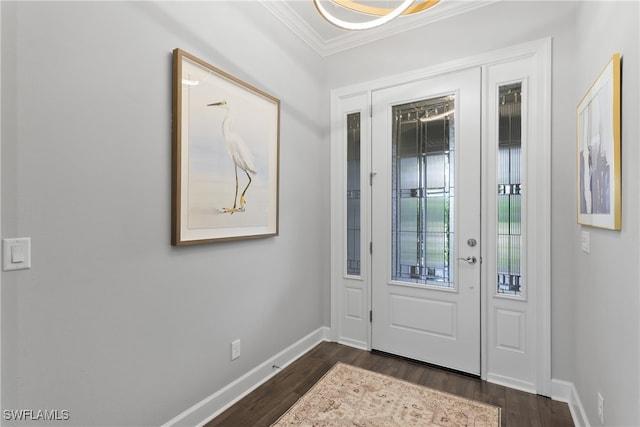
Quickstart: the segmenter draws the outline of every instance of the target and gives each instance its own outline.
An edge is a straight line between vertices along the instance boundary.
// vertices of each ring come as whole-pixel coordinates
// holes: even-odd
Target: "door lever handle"
[[[461,258],[457,258],[457,260],[465,261],[470,264],[474,264],[477,262],[477,258],[474,256],[469,256],[465,258],[459,257]]]

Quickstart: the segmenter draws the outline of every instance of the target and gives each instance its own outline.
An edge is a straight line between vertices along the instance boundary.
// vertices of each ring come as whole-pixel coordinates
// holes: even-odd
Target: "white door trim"
[[[2,350],[3,352],[2,343],[2,321],[1,323],[2,315],[2,309],[1,311],[2,303],[2,276],[0,273],[0,384],[2,384]],[[2,188],[1,183],[1,165],[2,141],[1,137],[2,133],[2,116],[1,105],[0,107],[0,188]],[[2,202],[1,191],[0,194],[0,237],[3,236],[2,231],[2,222],[1,218],[2,206]],[[0,81],[2,81],[2,57],[0,54]],[[2,397],[2,391],[0,386],[0,408],[4,408]],[[2,98],[2,88],[1,82],[0,84],[0,101]],[[0,23],[2,20],[2,7],[0,7]],[[0,422],[0,426],[5,424],[4,421],[4,416]],[[0,46],[2,36],[0,31]]]
[[[349,303],[345,297],[345,283],[350,280],[344,276],[342,247],[344,240],[342,231],[346,225],[342,214],[345,209],[343,186],[345,156],[343,148],[344,136],[340,124],[346,111],[342,105],[357,96],[360,102],[358,109],[365,113],[369,111],[372,91],[423,79],[428,77],[472,67],[489,65],[525,57],[534,58],[538,82],[534,109],[541,112],[536,130],[536,151],[532,154],[536,172],[537,185],[533,195],[536,207],[536,239],[534,243],[535,265],[531,266],[535,273],[537,305],[536,314],[538,324],[535,349],[537,388],[536,393],[549,396],[551,392],[551,368],[550,241],[551,219],[550,215],[551,103],[551,38],[546,38],[425,68],[332,90],[331,95],[332,120],[331,139],[331,225],[332,229],[331,286],[331,337],[335,341],[370,349],[371,335],[369,320],[371,287],[369,272],[364,270],[358,280],[363,284],[359,296]],[[481,304],[482,318],[481,366],[483,379],[487,379],[487,295],[491,295],[486,282],[482,284],[483,295]],[[370,218],[362,216],[363,245],[361,252],[369,265],[369,231]],[[351,322],[363,322],[361,326],[347,330],[341,327],[347,319]],[[363,183],[368,182],[369,164],[363,164]],[[363,119],[369,127],[369,114],[362,114]],[[361,157],[363,162],[369,161],[369,151]],[[370,142],[363,139],[360,147],[369,147]],[[352,312],[345,313],[347,302]],[[352,103],[347,110],[355,109]]]
[[[536,243],[536,281],[542,285],[537,288],[537,296],[539,303],[537,309],[538,331],[536,338],[537,342],[537,380],[538,388],[537,393],[546,396],[551,396],[551,167],[551,153],[552,69],[552,42],[550,38],[543,40],[536,53],[537,75],[539,79],[540,88],[537,110],[545,113],[538,117],[539,146],[536,151],[537,155],[536,164],[537,193],[536,204],[538,211],[536,228],[538,232]],[[546,165],[546,171],[541,169]]]

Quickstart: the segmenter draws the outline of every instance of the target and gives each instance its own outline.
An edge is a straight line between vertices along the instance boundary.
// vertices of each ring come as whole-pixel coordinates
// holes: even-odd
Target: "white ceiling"
[[[363,31],[350,31],[342,30],[325,21],[316,10],[312,0],[259,0],[263,5],[292,31],[316,51],[320,56],[326,56],[362,45],[370,42],[456,15],[485,6],[500,0],[441,0],[436,6],[411,16],[401,17],[380,27]]]

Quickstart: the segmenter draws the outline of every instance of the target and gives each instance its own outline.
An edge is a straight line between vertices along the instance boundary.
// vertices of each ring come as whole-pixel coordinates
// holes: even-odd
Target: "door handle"
[[[474,264],[477,262],[477,258],[474,256],[469,256],[465,258],[457,258],[457,260],[465,261],[470,264]]]

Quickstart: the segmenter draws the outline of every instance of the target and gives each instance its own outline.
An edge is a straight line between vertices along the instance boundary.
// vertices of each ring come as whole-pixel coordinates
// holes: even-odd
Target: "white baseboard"
[[[551,380],[552,393],[552,398],[555,400],[567,403],[569,407],[574,424],[577,427],[590,427],[589,421],[575,386],[572,382],[554,379]]]
[[[534,385],[530,383],[522,381],[509,377],[492,373],[488,373],[486,379],[489,382],[507,387],[518,390],[530,393],[536,394],[536,389]]]
[[[368,343],[357,340],[354,340],[346,338],[342,338],[339,338],[337,342],[344,345],[363,350],[368,351]]]
[[[175,417],[161,427],[196,426],[201,427],[279,372],[279,370],[273,368],[274,365],[284,368],[321,342],[330,340],[330,329],[326,327],[321,327],[264,362],[255,368],[231,383]]]
[[[585,411],[574,384],[565,380],[551,379],[551,398],[554,400],[567,403],[572,417],[573,422],[576,427],[591,427],[587,417]],[[535,387],[530,384],[517,381],[507,377],[493,374],[487,374],[487,381],[515,389],[531,393],[536,394]]]
[[[249,372],[175,417],[161,427],[197,426],[201,427],[275,375],[280,371],[273,369],[273,365],[284,368],[299,358],[321,342],[331,340],[330,329],[326,327],[322,327],[306,336],[261,364]],[[552,399],[568,404],[575,427],[591,427],[574,383],[556,379],[551,379]],[[531,385],[515,382],[511,379],[490,373],[488,381],[524,391],[531,392]],[[340,340],[342,344],[364,349],[360,342]]]

